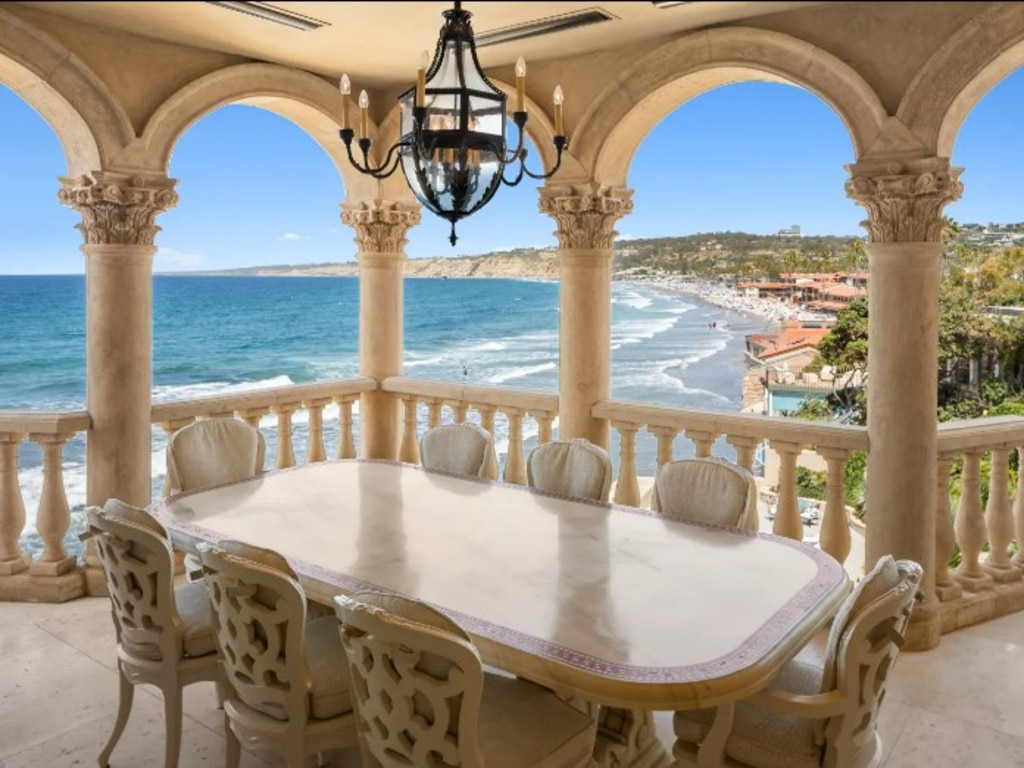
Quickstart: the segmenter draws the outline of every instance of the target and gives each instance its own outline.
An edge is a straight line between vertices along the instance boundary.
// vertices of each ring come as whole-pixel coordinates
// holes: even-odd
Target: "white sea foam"
[[[649,307],[653,304],[653,300],[648,296],[633,292],[629,292],[624,295],[613,295],[612,300],[612,304],[618,304],[630,307],[637,310],[645,309]]]
[[[225,394],[291,386],[295,382],[287,375],[281,375],[257,381],[232,383],[226,382],[203,382],[185,385],[170,385],[153,387],[153,402],[163,402],[208,397]]]
[[[487,382],[491,384],[500,384],[534,374],[546,371],[555,370],[558,365],[554,362],[547,362],[540,365],[519,367],[497,373],[488,378]]]

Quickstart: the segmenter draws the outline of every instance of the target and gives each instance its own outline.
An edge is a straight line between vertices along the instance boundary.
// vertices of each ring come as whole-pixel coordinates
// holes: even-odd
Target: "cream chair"
[[[730,526],[752,531],[758,531],[757,488],[753,476],[743,468],[723,460],[712,458],[675,460],[662,466],[656,476],[651,508],[667,517]]]
[[[260,430],[242,421],[231,418],[212,418],[198,420],[174,433],[169,439],[166,450],[166,475],[163,495],[165,496],[250,478],[264,471],[265,440]]]
[[[346,659],[338,635],[336,619],[330,615],[308,621],[305,595],[286,559],[276,552],[233,541],[222,541],[216,546],[203,546],[200,551],[206,585],[213,608],[215,635],[229,690],[224,702],[226,721],[227,768],[238,768],[241,746],[270,750],[284,756],[288,768],[304,768],[309,755],[356,745],[357,737]]]
[[[491,434],[478,425],[469,422],[443,425],[428,430],[420,440],[421,463],[424,469],[460,475],[493,479],[494,457],[494,446]]]
[[[443,765],[475,768],[493,764],[504,768],[589,766],[596,732],[594,720],[556,697],[551,691],[521,679],[484,672],[476,649],[467,633],[445,616],[425,604],[398,596],[375,592],[363,592],[335,598],[342,639],[350,664],[364,766],[380,765],[384,768],[431,768]]]
[[[884,556],[849,595],[832,623],[823,666],[793,660],[774,679],[772,687],[735,706],[734,724],[724,746],[727,765],[754,768],[793,767],[866,768],[881,765],[882,745],[877,729],[878,711],[885,695],[886,680],[904,640],[906,627],[917,597],[922,570],[917,563]],[[678,711],[673,718],[677,739],[674,754],[680,765],[696,765],[701,750],[714,750],[714,745],[704,743],[714,716],[714,710]]]
[[[527,457],[527,477],[529,487],[549,493],[608,502],[612,480],[612,465],[606,450],[582,438],[563,441],[553,441],[539,445]]]
[[[145,683],[156,686],[163,693],[166,727],[165,767],[175,768],[179,762],[182,722],[182,687],[200,681],[221,681],[222,673],[216,650],[209,601],[203,584],[192,584],[174,587],[172,551],[166,530],[146,512],[111,499],[103,508],[92,507],[87,511],[89,528],[85,536],[94,539],[97,553],[106,577],[117,641],[118,670],[120,681],[119,705],[113,732],[99,757],[99,766],[105,768],[129,718],[136,684]]]

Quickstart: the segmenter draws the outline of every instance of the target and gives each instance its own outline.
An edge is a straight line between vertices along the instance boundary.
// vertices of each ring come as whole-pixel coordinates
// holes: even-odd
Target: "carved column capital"
[[[617,233],[613,228],[616,221],[633,211],[632,190],[587,184],[568,186],[546,186],[539,189],[540,195],[539,207],[541,211],[555,219],[558,225],[555,234],[562,249],[610,249]]]
[[[166,177],[101,171],[75,178],[61,178],[62,187],[58,193],[58,201],[81,212],[83,221],[75,227],[83,233],[86,245],[153,245],[155,237],[160,228],[154,223],[157,215],[177,205],[178,197],[174,189],[177,181]]]
[[[402,203],[378,199],[356,203],[342,203],[341,221],[356,231],[355,241],[362,252],[402,253],[407,242],[406,235],[408,229],[420,223],[421,219],[420,205],[416,204]]]
[[[963,169],[951,167],[947,158],[925,158],[906,162],[863,162],[847,166],[851,176],[845,185],[847,196],[868,210],[868,219],[861,224],[868,230],[868,242],[940,242],[943,228],[942,210],[946,204],[959,198],[964,190],[959,178]]]

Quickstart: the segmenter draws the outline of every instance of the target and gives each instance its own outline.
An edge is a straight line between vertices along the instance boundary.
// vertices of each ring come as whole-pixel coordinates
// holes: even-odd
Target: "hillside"
[[[733,232],[720,232],[675,237],[618,241],[614,245],[614,269],[616,273],[653,274],[659,273],[700,275],[749,273],[770,276],[786,271],[855,269],[862,254],[858,238],[833,236],[757,235]],[[524,248],[472,256],[419,258],[406,260],[407,277],[488,278],[556,278],[558,273],[556,251]],[[277,265],[192,274],[283,276],[356,276],[359,266],[353,261],[307,265]]]

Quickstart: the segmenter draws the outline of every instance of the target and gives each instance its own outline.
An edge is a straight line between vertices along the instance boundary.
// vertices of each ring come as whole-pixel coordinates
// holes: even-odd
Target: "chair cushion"
[[[347,661],[341,641],[337,619],[333,616],[324,616],[306,622],[305,635],[306,658],[311,680],[310,701],[311,716],[316,719],[327,719],[353,711],[350,687],[350,675]]]
[[[232,418],[214,418],[197,421],[172,435],[166,452],[167,472],[165,495],[246,479],[262,472],[264,456],[262,437],[258,430],[245,423]]]
[[[117,499],[109,499],[103,507],[103,514],[112,519],[126,521],[151,531],[165,540],[169,539],[167,532],[157,520],[145,510],[131,506]]]
[[[478,727],[481,751],[485,755],[488,768],[538,768],[585,764],[587,757],[592,751],[596,733],[595,721],[563,701],[549,690],[524,680],[486,673]]]
[[[749,522],[751,504],[755,505],[752,517],[756,524],[756,487],[744,471],[721,461],[709,459],[682,460],[665,465],[658,473],[655,483],[655,497],[658,511],[668,517],[678,517],[705,523],[734,526]]]
[[[599,446],[589,444],[584,441],[572,441],[547,443],[539,446],[530,454],[527,464],[528,484],[533,488],[550,493],[602,501],[606,501],[611,479],[611,466],[610,461]]]
[[[843,635],[851,620],[855,617],[871,602],[897,586],[901,580],[900,574],[894,558],[890,555],[885,555],[878,560],[874,567],[854,588],[841,606],[832,624],[826,645],[824,665],[820,692],[827,692],[833,690],[836,684],[838,672],[837,668],[839,645]]]
[[[216,643],[214,634],[212,610],[206,585],[200,582],[180,586],[175,589],[176,608],[182,621],[183,654],[187,657],[199,657],[216,652]]]
[[[476,425],[465,423],[438,426],[425,433],[421,443],[421,456],[424,469],[475,477],[484,476],[491,437],[486,431]]]
[[[726,745],[727,756],[746,765],[762,768],[807,768],[820,766],[822,748],[816,742],[818,720],[789,717],[769,712],[748,702],[738,702],[735,709],[734,725]],[[772,682],[772,687],[796,694],[814,695],[819,691],[822,670],[814,665],[792,660]],[[709,732],[715,713],[714,709],[675,712],[673,722],[677,739],[695,749]]]

